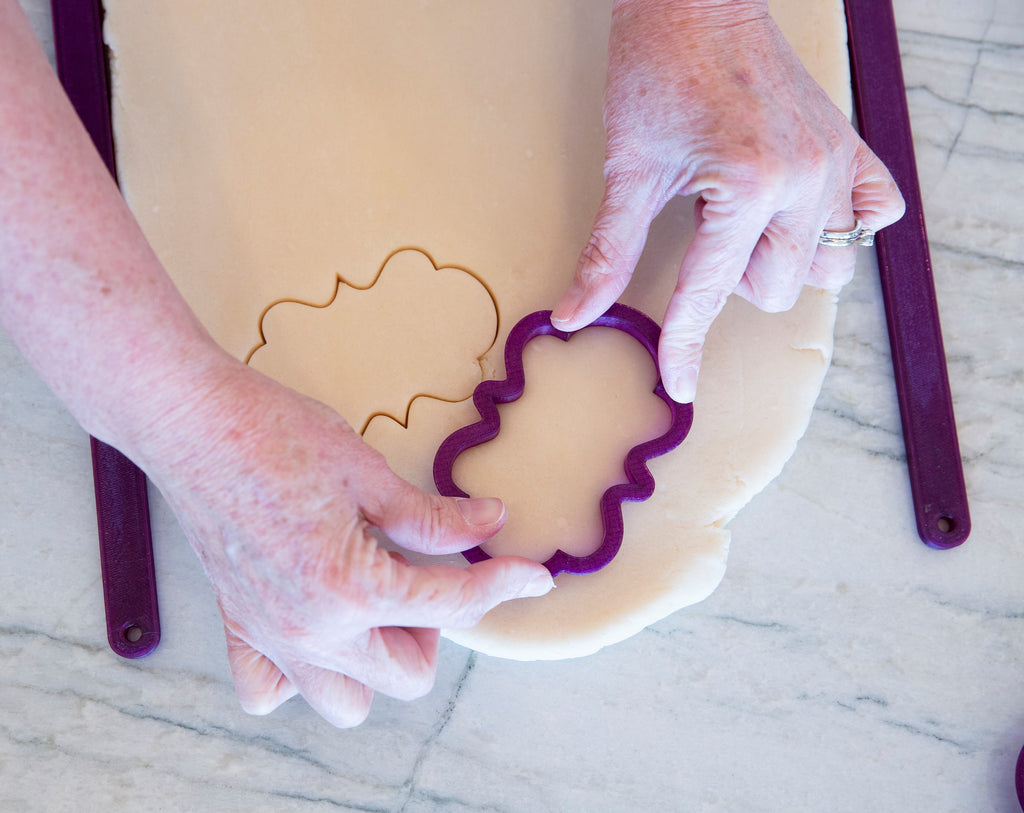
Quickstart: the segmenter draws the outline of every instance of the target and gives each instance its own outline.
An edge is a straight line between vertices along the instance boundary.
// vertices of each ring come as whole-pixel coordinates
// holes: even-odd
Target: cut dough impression
[[[495,342],[477,364],[482,325],[467,332],[455,363],[476,365],[471,376],[504,377],[502,350],[507,332],[526,313],[551,308],[568,285],[602,194],[603,135],[601,107],[611,3],[607,0],[453,0],[446,2],[299,0],[286,4],[266,0],[106,0],[119,177],[126,197],[165,266],[213,336],[240,359],[261,343],[260,318],[274,302],[326,303],[338,292],[339,273],[353,289],[370,288],[387,257],[410,245],[428,251],[438,267],[470,268],[491,295],[472,308],[500,315]],[[709,334],[692,432],[680,448],[649,463],[658,487],[650,501],[624,505],[625,534],[621,551],[605,569],[587,576],[561,575],[549,596],[503,603],[473,629],[444,633],[455,641],[484,652],[519,659],[560,658],[593,653],[710,594],[724,574],[731,517],[779,472],[804,432],[830,358],[836,299],[831,293],[807,289],[792,312],[763,314],[739,299],[731,300]],[[402,426],[403,399],[422,393],[447,397],[468,382],[460,372],[453,390],[440,383],[453,359],[439,355],[430,384],[411,380],[397,397],[362,382],[356,397],[317,372],[292,384],[334,405],[357,427],[371,414],[364,436],[404,478],[431,490],[433,454],[447,434],[477,418],[472,402],[415,397]],[[771,12],[814,76],[844,111],[851,107],[841,0],[777,0]],[[692,200],[676,199],[656,220],[636,273],[622,300],[660,321],[692,232]],[[330,342],[301,337],[272,364],[281,379],[337,364]],[[427,298],[437,321],[459,320],[462,306],[437,286],[411,296]],[[397,347],[380,364],[400,371],[410,359]],[[515,512],[529,514],[541,502],[517,496]],[[275,342],[272,309],[265,326],[268,358]],[[571,462],[581,453],[570,444],[551,452]],[[553,524],[543,507],[527,520]],[[353,302],[373,290],[346,292]],[[386,348],[376,334],[366,346]]]
[[[470,397],[481,378],[480,358],[492,347],[499,318],[486,288],[469,273],[457,268],[436,268],[429,256],[417,250],[402,250],[390,257],[369,288],[355,289],[339,277],[333,300],[321,306],[292,301],[277,302],[262,315],[261,330],[264,342],[248,358],[251,366],[303,393],[324,402],[344,416],[355,429],[362,430],[375,414],[384,414],[404,425],[410,401],[421,395],[455,401]]]
[[[501,425],[497,438],[462,452],[453,462],[453,479],[470,496],[501,494],[510,513],[505,527],[482,547],[488,555],[521,555],[544,563],[559,550],[577,557],[588,556],[598,548],[604,535],[599,499],[610,486],[627,482],[623,463],[631,448],[664,434],[670,424],[670,409],[654,392],[659,379],[651,354],[630,335],[610,327],[588,327],[573,335],[567,343],[554,336],[540,336],[527,343],[523,351],[525,382],[523,395],[514,402],[497,406]]]

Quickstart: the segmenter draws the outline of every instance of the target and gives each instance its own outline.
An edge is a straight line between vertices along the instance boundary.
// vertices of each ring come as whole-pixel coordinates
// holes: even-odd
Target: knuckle
[[[435,684],[436,677],[433,671],[430,671],[421,673],[417,672],[408,675],[404,685],[399,690],[394,693],[396,699],[408,701],[419,699],[429,694],[432,690]]]
[[[336,727],[344,729],[359,727],[369,716],[372,700],[372,695],[364,701],[360,701],[356,703],[351,707],[341,712],[335,713],[329,721]]]
[[[768,313],[778,313],[790,310],[796,303],[802,289],[803,281],[807,275],[808,268],[799,273],[782,278],[766,279],[758,274],[747,275],[747,280],[751,293],[748,300],[759,309]]]
[[[779,153],[760,150],[752,147],[741,152],[732,160],[730,172],[738,193],[743,199],[764,201],[775,201],[781,198],[792,181],[792,172],[789,164]]]
[[[247,693],[244,695],[239,692],[239,702],[244,712],[253,716],[266,716],[276,709],[277,704],[264,694],[259,694]]]
[[[692,288],[677,285],[675,295],[683,305],[683,318],[675,320],[674,324],[669,327],[669,334],[682,341],[689,341],[692,337],[701,336],[725,305],[729,292],[721,288],[708,285]]]
[[[761,310],[770,313],[780,313],[790,310],[796,303],[799,297],[800,290],[800,286],[793,286],[782,289],[772,289],[770,293],[763,295],[758,306]]]
[[[826,127],[822,130],[813,133],[802,150],[801,163],[804,171],[809,177],[817,179],[823,184],[835,178],[845,162],[845,157],[850,153],[847,133],[835,127]]]
[[[855,274],[855,255],[851,252],[851,257],[841,259],[826,255],[826,261],[821,261],[816,257],[812,265],[809,277],[817,287],[829,289],[838,289],[848,284],[853,278]]]
[[[609,282],[621,283],[629,280],[630,273],[625,270],[627,257],[625,251],[607,236],[603,223],[599,220],[581,253],[577,269],[578,280],[586,287]]]
[[[478,624],[490,607],[482,606],[480,593],[470,581],[452,594],[451,601],[448,626],[458,629],[468,629]]]
[[[345,729],[354,728],[362,724],[369,715],[373,698],[373,691],[364,685],[358,684],[350,679],[344,678],[342,684],[343,688],[339,690],[340,696],[328,699],[328,706],[315,702],[315,699],[307,698],[322,717],[335,727]]]
[[[463,570],[463,578],[460,584],[446,596],[448,603],[447,607],[448,627],[456,629],[468,629],[479,623],[486,613],[508,593],[509,575],[509,567],[499,560],[492,560],[483,568],[476,566]]]
[[[894,179],[887,172],[887,179],[886,190],[884,194],[885,201],[887,205],[885,225],[890,225],[901,219],[905,213],[906,209],[906,203]]]
[[[469,568],[454,568],[454,578],[450,579],[409,582],[399,593],[403,598],[399,600],[418,606],[430,606],[433,617],[443,619],[442,627],[463,628],[475,625],[483,615],[487,608],[480,609],[481,604],[486,604],[483,587],[473,568]],[[442,566],[447,570],[449,566]]]
[[[699,366],[703,350],[703,344],[688,339],[680,340],[670,335],[666,335],[659,351],[662,358],[674,367],[695,367]]]
[[[376,655],[368,657],[362,665],[366,673],[374,673],[378,675],[377,688],[390,696],[400,700],[413,700],[424,696],[432,690],[436,677],[436,661],[426,650],[414,648],[405,658],[397,659],[391,656],[381,660],[381,652],[389,651],[380,629],[375,629],[368,634],[377,641],[373,648],[378,650]]]
[[[448,505],[442,498],[432,495],[428,495],[423,510],[417,512],[416,526],[414,532],[421,541],[428,542],[436,542],[443,539],[450,524],[449,520]]]
[[[640,146],[631,137],[631,130],[624,131],[612,125],[607,136],[606,155],[602,168],[606,186],[606,196],[614,197],[616,190],[626,188],[634,177],[638,174],[640,163]]]

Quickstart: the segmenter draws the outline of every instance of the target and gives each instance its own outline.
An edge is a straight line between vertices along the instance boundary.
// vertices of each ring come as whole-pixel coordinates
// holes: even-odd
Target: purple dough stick
[[[145,475],[127,458],[114,448],[91,437],[91,444],[102,577],[108,642],[115,653],[126,658],[139,658],[153,651],[161,639]],[[103,51],[102,16],[99,0],[53,0],[51,4],[58,74],[66,93],[111,174],[116,177],[108,98],[106,65]]]
[[[875,239],[917,528],[920,538],[932,548],[947,549],[963,544],[970,532],[971,524],[938,312],[893,9],[890,0],[847,0],[846,9],[855,101],[862,137],[892,174],[906,201],[906,213],[901,220],[880,231]]]
[[[671,419],[669,428],[662,435],[633,447],[625,457],[624,470],[629,482],[615,484],[606,490],[599,501],[604,531],[601,543],[591,555],[576,557],[559,550],[544,564],[553,576],[563,572],[578,574],[592,573],[602,568],[612,560],[621,546],[624,528],[622,502],[647,500],[654,493],[655,481],[646,464],[647,460],[665,454],[680,445],[687,435],[692,424],[693,410],[691,404],[679,404],[669,397],[659,379],[653,392],[669,406]],[[506,380],[484,380],[474,391],[473,402],[482,420],[453,432],[441,445],[435,457],[433,470],[435,483],[442,496],[469,497],[453,480],[454,461],[464,451],[493,439],[500,432],[500,418],[497,405],[509,403],[521,397],[525,388],[523,353],[527,343],[538,336],[549,335],[568,342],[575,333],[558,330],[550,322],[550,311],[539,311],[524,317],[511,331],[505,346]],[[626,333],[642,344],[657,365],[657,349],[660,329],[656,323],[641,312],[617,303],[594,322],[594,326],[615,328]],[[462,553],[469,562],[477,562],[490,558],[480,547]]]
[[[1019,803],[1024,812],[1024,749],[1023,747],[1017,759],[1015,774],[1015,785]]]

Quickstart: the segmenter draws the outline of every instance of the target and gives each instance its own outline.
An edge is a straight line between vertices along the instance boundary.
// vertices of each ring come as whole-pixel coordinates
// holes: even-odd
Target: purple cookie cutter
[[[680,445],[690,430],[693,414],[692,404],[679,404],[670,398],[659,379],[653,392],[668,405],[671,417],[670,426],[664,434],[633,447],[625,457],[624,470],[629,482],[615,484],[606,490],[599,501],[604,531],[601,544],[592,554],[576,557],[559,550],[544,564],[553,576],[562,573],[587,574],[601,569],[612,560],[620,548],[623,536],[622,502],[647,500],[654,493],[655,481],[646,464],[647,460],[665,454]],[[505,346],[506,380],[486,380],[476,387],[472,399],[482,420],[455,431],[443,442],[436,453],[433,469],[435,484],[443,496],[469,497],[453,480],[453,469],[456,458],[467,449],[492,440],[501,429],[497,405],[513,402],[522,396],[525,388],[523,353],[527,342],[546,334],[568,342],[575,333],[558,330],[550,322],[550,311],[539,311],[524,317],[511,331]],[[592,325],[619,329],[640,342],[657,364],[657,350],[660,328],[654,321],[639,311],[616,303]],[[464,558],[474,563],[490,558],[480,547],[463,552]]]

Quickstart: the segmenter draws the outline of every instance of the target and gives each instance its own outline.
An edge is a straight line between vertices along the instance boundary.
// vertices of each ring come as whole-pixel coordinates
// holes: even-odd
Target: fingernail
[[[549,572],[545,570],[544,572],[538,574],[517,594],[516,598],[522,598],[539,597],[549,593],[551,589],[555,587],[554,581]]]
[[[697,369],[692,367],[683,367],[671,371],[667,374],[667,378],[663,378],[663,383],[667,392],[672,399],[678,403],[684,404],[694,402],[698,373]]]
[[[494,524],[502,519],[506,513],[506,509],[502,500],[497,498],[464,498],[458,500],[457,504],[460,512],[467,523],[478,526]]]
[[[561,328],[571,324],[574,320],[583,297],[583,291],[574,285],[556,306],[553,311],[551,317],[551,321],[554,326]]]

